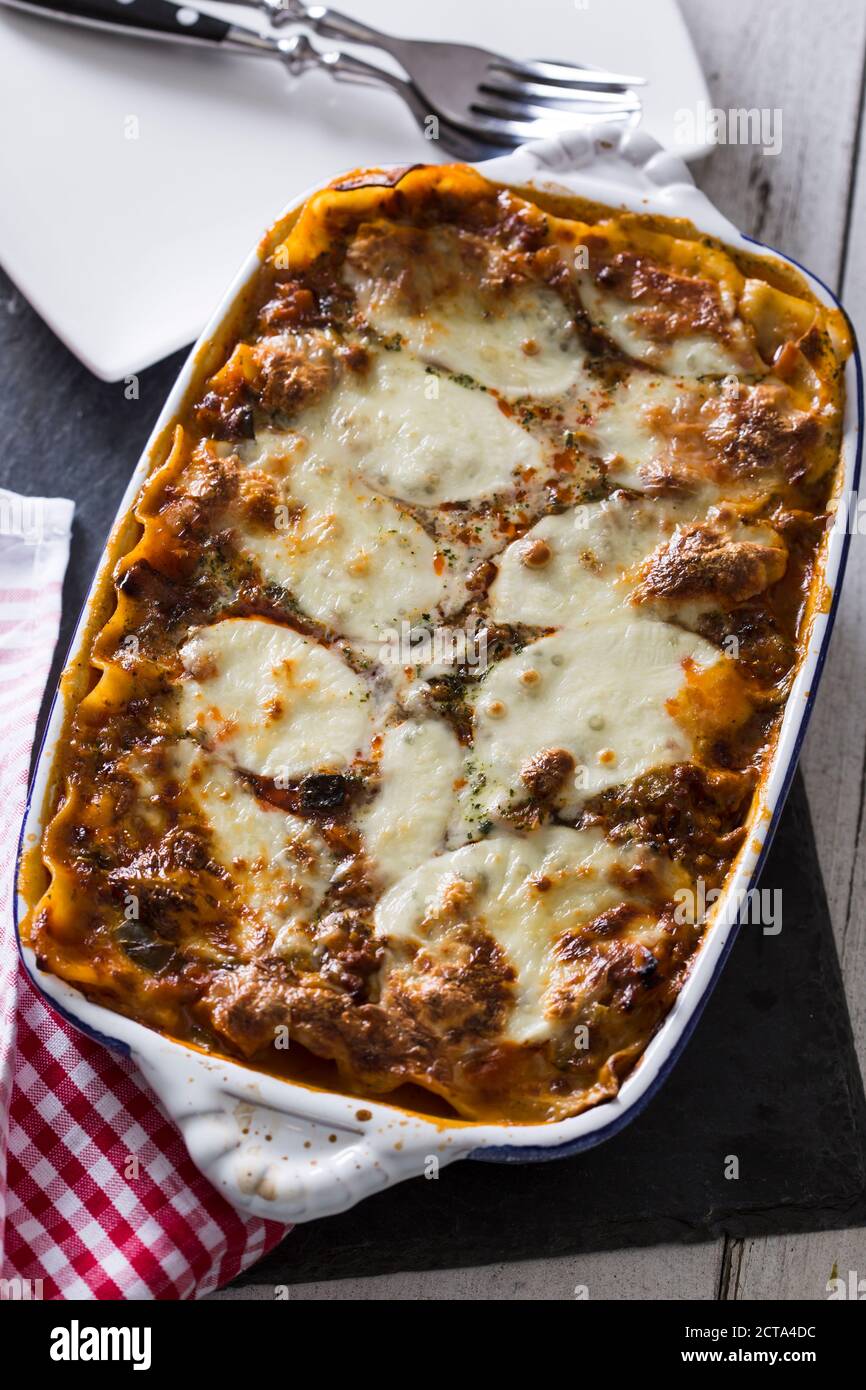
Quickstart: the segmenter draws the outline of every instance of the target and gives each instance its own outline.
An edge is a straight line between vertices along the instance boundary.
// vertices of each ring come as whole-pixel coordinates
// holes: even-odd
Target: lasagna
[[[708,927],[694,905],[722,887],[757,811],[761,779],[821,589],[819,568],[838,463],[847,328],[787,266],[732,252],[686,223],[495,186],[466,166],[359,174],[322,190],[267,236],[259,271],[198,361],[194,383],[131,514],[117,528],[88,639],[64,679],[69,709],[53,779],[27,931],[40,963],[99,1003],[200,1048],[292,1077],[317,1058],[334,1087],[469,1120],[556,1121],[614,1095],[672,1006]]]

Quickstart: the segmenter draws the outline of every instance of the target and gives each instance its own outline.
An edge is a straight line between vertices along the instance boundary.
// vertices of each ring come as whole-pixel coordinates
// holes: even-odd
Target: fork
[[[264,12],[275,26],[299,21],[321,36],[379,48],[397,60],[431,111],[457,126],[474,131],[498,143],[512,145],[605,120],[638,121],[641,103],[633,89],[646,84],[643,78],[579,65],[532,61],[518,61],[475,46],[395,37],[322,5],[309,6],[302,0],[233,0]]]
[[[431,131],[429,106],[407,80],[352,55],[337,51],[319,52],[302,33],[286,38],[260,33],[165,0],[0,0],[0,6],[96,31],[149,40],[167,40],[184,45],[256,56],[269,55],[282,60],[291,77],[298,77],[313,69],[321,69],[339,81],[390,89],[402,98],[427,139],[436,139],[441,146],[458,159],[472,162],[498,156],[509,143],[476,138],[434,113],[438,125]],[[178,13],[185,9],[184,17],[178,20]]]
[[[411,80],[338,50],[322,53],[301,33],[285,39],[274,33],[262,33],[168,0],[0,0],[0,5],[83,26],[138,37],[168,39],[187,44],[281,58],[292,76],[299,76],[313,68],[321,68],[338,80],[389,88],[403,99],[426,138],[436,140],[455,157],[471,161],[483,159],[528,140],[543,139],[580,126],[618,118],[633,124],[639,117],[639,103],[614,113],[607,105],[590,112],[572,107],[554,111],[536,105],[524,107],[525,120],[491,114],[465,115],[457,122]],[[531,65],[567,72],[571,69],[545,64]],[[433,49],[448,49],[448,45],[432,44]],[[484,51],[470,48],[469,53],[476,55]]]

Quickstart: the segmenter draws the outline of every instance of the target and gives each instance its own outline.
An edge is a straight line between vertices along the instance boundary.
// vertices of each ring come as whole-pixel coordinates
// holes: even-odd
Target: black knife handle
[[[221,43],[229,33],[231,26],[223,21],[200,13],[193,4],[176,4],[167,0],[95,0],[26,0],[27,7],[36,11],[42,10],[85,22],[89,21],[158,34],[215,43]]]

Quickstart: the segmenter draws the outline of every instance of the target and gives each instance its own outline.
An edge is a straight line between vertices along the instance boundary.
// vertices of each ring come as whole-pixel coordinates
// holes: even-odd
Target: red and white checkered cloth
[[[225,1202],[191,1163],[182,1139],[132,1065],[72,1029],[54,1013],[32,987],[19,962],[12,918],[13,871],[19,829],[24,807],[33,732],[58,633],[63,578],[67,564],[73,504],[63,499],[26,499],[0,490],[0,1257],[2,1277],[42,1281],[42,1297],[60,1299],[185,1299],[207,1295],[261,1257],[287,1230],[278,1223],[244,1218]]]

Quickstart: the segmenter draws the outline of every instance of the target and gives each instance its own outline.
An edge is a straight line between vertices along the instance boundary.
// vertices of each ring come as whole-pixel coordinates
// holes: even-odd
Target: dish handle
[[[345,1118],[333,1119],[333,1097],[329,1097],[331,1116],[317,1115],[313,1091],[302,1099],[303,1108],[291,1109],[293,1091],[287,1091],[287,1107],[266,1101],[254,1078],[238,1082],[215,1060],[187,1051],[181,1066],[175,1050],[133,1050],[133,1058],[170,1118],[177,1124],[195,1165],[230,1203],[253,1216],[292,1224],[335,1214],[398,1181],[428,1172],[464,1155],[457,1147],[443,1149],[435,1143],[435,1130],[426,1124],[396,1128],[392,1123],[376,1123],[383,1109],[347,1099]],[[353,1118],[358,1114],[371,1117],[368,1124]]]
[[[641,211],[688,219],[725,241],[739,241],[739,232],[695,184],[691,171],[683,159],[643,131],[616,123],[603,123],[588,128],[566,131],[549,140],[530,142],[510,154],[477,165],[479,171],[491,180],[517,186],[528,184],[536,187],[579,192],[583,196],[602,203],[635,205],[635,195],[639,195]],[[579,185],[572,189],[569,176],[579,174]]]

